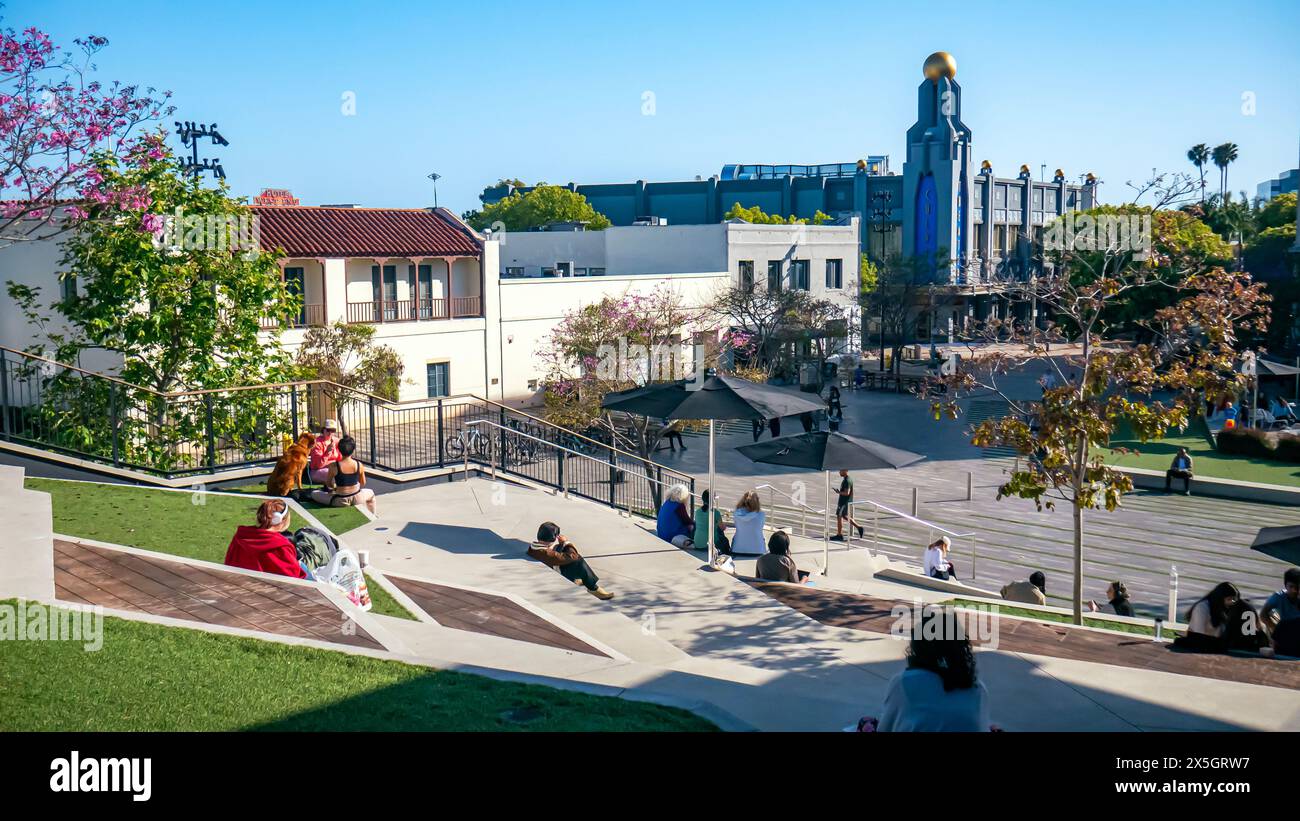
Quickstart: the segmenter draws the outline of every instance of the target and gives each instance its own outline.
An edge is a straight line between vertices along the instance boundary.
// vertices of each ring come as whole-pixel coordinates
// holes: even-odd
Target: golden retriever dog
[[[278,460],[272,473],[268,478],[267,487],[268,496],[288,496],[291,491],[302,487],[302,475],[309,462],[310,452],[315,440],[311,433],[303,433],[295,444],[289,437],[285,437],[285,452]]]

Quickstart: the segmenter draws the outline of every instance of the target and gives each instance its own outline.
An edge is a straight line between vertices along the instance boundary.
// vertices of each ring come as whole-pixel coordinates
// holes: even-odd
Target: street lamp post
[[[876,204],[872,211],[873,223],[872,228],[881,238],[882,255],[881,260],[883,264],[887,255],[888,236],[895,229],[890,219],[892,212],[892,191],[882,190],[871,195]],[[883,291],[883,277],[877,274],[877,299],[880,313],[878,330],[879,340],[879,355],[878,370],[884,372],[885,340],[885,307]]]

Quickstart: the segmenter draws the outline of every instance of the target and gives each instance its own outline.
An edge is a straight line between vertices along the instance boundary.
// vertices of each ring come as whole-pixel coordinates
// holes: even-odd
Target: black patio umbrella
[[[670,419],[707,419],[709,423],[709,485],[711,504],[716,504],[714,489],[715,467],[714,420],[745,420],[768,419],[821,410],[825,407],[819,395],[816,399],[801,391],[773,386],[725,375],[709,375],[700,383],[695,380],[682,380],[653,384],[605,395],[602,408],[650,417]],[[708,543],[710,562],[715,558],[713,528],[709,528]]]
[[[1242,371],[1251,377],[1254,389],[1251,401],[1252,410],[1252,418],[1249,423],[1253,426],[1257,422],[1253,417],[1257,412],[1259,384],[1258,379],[1262,377],[1280,377],[1291,376],[1296,378],[1296,396],[1300,399],[1300,367],[1265,359],[1250,352],[1244,355]]]
[[[740,447],[737,450],[755,462],[825,471],[827,507],[824,511],[824,549],[823,572],[828,574],[829,562],[829,508],[831,471],[891,468],[896,469],[921,461],[926,456],[873,441],[834,432],[815,431],[798,435],[783,437]]]

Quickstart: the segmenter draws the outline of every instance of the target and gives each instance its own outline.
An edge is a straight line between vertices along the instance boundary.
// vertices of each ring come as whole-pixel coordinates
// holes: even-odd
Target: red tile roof
[[[444,210],[273,206],[255,206],[251,209],[258,216],[261,244],[266,249],[280,249],[288,257],[444,256],[480,256],[479,246],[467,229]]]

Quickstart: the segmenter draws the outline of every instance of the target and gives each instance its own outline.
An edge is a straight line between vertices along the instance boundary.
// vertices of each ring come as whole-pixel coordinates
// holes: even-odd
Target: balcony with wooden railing
[[[351,324],[367,324],[482,317],[482,301],[480,296],[445,298],[426,298],[399,300],[369,300],[361,302],[348,302],[346,308],[346,321]]]
[[[264,330],[273,330],[277,328],[295,328],[324,326],[326,322],[325,317],[325,306],[321,304],[304,304],[299,314],[286,322],[272,317],[263,317],[260,321],[260,327]]]

